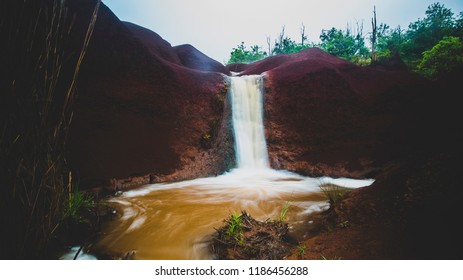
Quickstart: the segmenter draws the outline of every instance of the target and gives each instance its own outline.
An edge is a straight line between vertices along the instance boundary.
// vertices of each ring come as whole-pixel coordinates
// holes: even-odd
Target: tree
[[[409,28],[406,33],[407,40],[405,41],[402,49],[405,54],[406,62],[413,67],[421,60],[423,52],[429,50],[445,37],[452,35],[456,29],[456,22],[453,16],[453,12],[437,2],[428,7],[425,19],[418,19],[416,22],[410,23]]]
[[[284,43],[283,42],[285,38],[285,25],[284,27],[283,25],[282,30],[278,36],[278,39],[275,40],[274,49],[272,50],[272,54],[279,54],[283,53],[283,47]],[[289,39],[288,37],[287,39]]]
[[[353,35],[350,30],[350,28],[346,28],[346,31],[344,32],[335,28],[332,28],[328,30],[322,30],[320,37],[321,42],[319,46],[326,51],[331,54],[344,59],[349,60],[358,60],[361,58],[365,58],[368,52],[367,48],[365,47],[364,40],[362,34],[362,29],[358,24],[357,30],[357,34]]]
[[[275,46],[272,53],[275,54],[288,54],[297,52],[301,50],[302,49],[300,45],[298,45],[295,41],[288,37],[284,37],[281,41],[275,43]]]
[[[278,38],[275,42],[274,47],[272,51],[272,54],[276,55],[281,54],[286,54],[295,53],[300,51],[308,47],[309,47],[309,45],[299,44],[297,43],[289,37],[285,36],[285,28],[283,25],[281,33],[278,36]],[[302,25],[301,30],[301,40],[303,43],[306,39],[307,41],[307,36],[305,34],[305,27],[306,26]]]
[[[375,62],[375,45],[377,37],[377,25],[376,14],[376,10],[375,6],[374,6],[372,22],[372,27],[371,46],[371,63],[374,64]]]
[[[424,76],[431,79],[435,79],[443,76],[449,73],[459,67],[463,67],[463,44],[459,37],[445,37],[440,41],[430,50],[423,52],[423,58],[417,68],[418,72]]]
[[[355,38],[356,52],[356,53],[353,60],[352,61],[356,63],[360,62],[362,60],[368,59],[370,58],[370,54],[368,49],[365,45],[365,39],[363,33],[363,21],[359,24],[358,20],[357,22],[356,20],[356,33],[354,37]]]
[[[267,36],[267,40],[268,54],[271,55],[272,53],[271,38],[270,36]]]
[[[386,24],[381,23],[377,29],[376,41],[375,48],[375,60],[378,61],[388,59],[392,57],[401,57],[402,53],[401,51],[404,39],[404,32],[399,25],[396,29],[392,29]]]
[[[245,47],[244,42],[240,42],[242,43],[235,48],[234,47],[230,54],[230,58],[228,62],[228,64],[235,63],[248,63],[260,60],[267,56],[267,53],[265,52],[258,46],[257,45],[251,46],[250,50],[249,50]]]
[[[463,39],[463,12],[460,12],[459,17],[456,21],[455,23],[456,33],[455,31],[455,36],[457,36]]]
[[[300,28],[301,34],[301,46],[302,46],[306,45],[304,44],[307,39],[307,36],[305,34],[305,26],[302,22],[301,26],[301,30]]]

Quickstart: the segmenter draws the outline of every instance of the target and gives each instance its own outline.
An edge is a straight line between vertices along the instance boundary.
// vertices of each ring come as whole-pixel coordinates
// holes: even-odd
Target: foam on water
[[[310,223],[306,217],[311,213],[326,209],[329,205],[319,186],[328,183],[348,188],[356,188],[373,184],[373,179],[361,180],[325,177],[315,178],[307,177],[284,170],[270,169],[263,125],[263,85],[262,76],[246,76],[244,77],[230,77],[230,98],[232,105],[232,116],[237,167],[219,176],[207,178],[201,178],[179,182],[147,185],[141,188],[124,192],[121,196],[109,199],[121,214],[119,219],[111,223],[105,231],[109,232],[94,246],[108,252],[119,253],[137,250],[136,258],[143,259],[207,259],[211,257],[207,244],[208,238],[230,213],[245,210],[257,219],[265,219],[278,217],[279,212],[286,202],[291,201],[291,207],[288,213],[288,222],[298,227],[304,228]]]

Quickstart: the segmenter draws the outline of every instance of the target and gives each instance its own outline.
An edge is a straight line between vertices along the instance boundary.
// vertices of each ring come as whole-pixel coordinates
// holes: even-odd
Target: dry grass
[[[330,203],[331,204],[335,203],[339,201],[349,192],[350,192],[350,189],[335,184],[327,183],[321,183],[320,182],[319,187],[322,191]]]

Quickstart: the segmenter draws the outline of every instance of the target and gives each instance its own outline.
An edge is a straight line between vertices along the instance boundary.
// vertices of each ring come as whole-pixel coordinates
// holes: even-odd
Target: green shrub
[[[436,79],[445,75],[449,73],[459,67],[463,66],[463,44],[459,38],[449,36],[451,37],[446,37],[437,44],[430,50],[423,52],[423,57],[417,68],[417,72],[430,79]]]

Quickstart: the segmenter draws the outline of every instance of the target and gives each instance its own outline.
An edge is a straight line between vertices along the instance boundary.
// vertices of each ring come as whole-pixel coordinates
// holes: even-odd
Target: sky
[[[280,0],[276,1],[266,0],[237,0],[231,1],[217,0],[103,0],[104,4],[109,7],[118,18],[123,21],[128,21],[154,31],[166,40],[173,46],[189,43],[208,56],[222,63],[226,64],[230,56],[230,52],[242,42],[247,46],[257,45],[267,50],[267,36],[273,42],[284,26],[286,35],[299,43],[301,26],[305,25],[305,32],[310,42],[319,42],[319,35],[323,29],[329,29],[333,27],[345,30],[348,24],[352,29],[358,24],[363,24],[363,34],[367,35],[371,30],[371,19],[375,5],[378,23],[385,23],[394,28],[400,26],[406,29],[409,24],[425,17],[425,12],[431,4],[438,2],[451,9],[456,16],[463,10],[463,0],[326,0]]]

